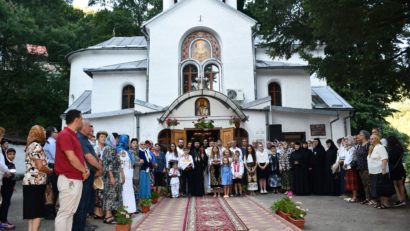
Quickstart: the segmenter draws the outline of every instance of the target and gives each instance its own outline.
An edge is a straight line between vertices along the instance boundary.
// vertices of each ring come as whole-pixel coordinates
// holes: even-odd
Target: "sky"
[[[73,6],[77,7],[82,8],[82,9],[87,8],[88,4],[88,0],[74,0],[73,2]]]

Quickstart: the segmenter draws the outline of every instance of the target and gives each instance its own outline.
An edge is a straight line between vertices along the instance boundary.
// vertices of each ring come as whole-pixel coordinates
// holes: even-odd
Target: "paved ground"
[[[309,209],[305,230],[324,231],[351,231],[371,230],[374,231],[395,230],[393,231],[409,230],[410,224],[410,206],[399,208],[383,210],[379,210],[372,207],[356,204],[351,204],[344,202],[340,197],[333,197],[305,196],[303,197],[295,197],[295,199],[304,203],[303,207]],[[19,182],[17,188],[17,192],[14,193],[9,213],[9,221],[16,225],[16,230],[20,231],[27,230],[27,224],[22,218],[22,193],[21,182]],[[270,195],[261,195],[254,197],[264,206],[269,208],[273,201],[280,198],[282,195],[268,194]],[[97,221],[90,220],[95,224],[99,226],[98,231],[110,231],[115,230],[114,226],[103,224],[101,220]],[[41,230],[44,231],[53,231],[54,221],[43,220]],[[137,222],[143,216],[138,216],[133,219]]]

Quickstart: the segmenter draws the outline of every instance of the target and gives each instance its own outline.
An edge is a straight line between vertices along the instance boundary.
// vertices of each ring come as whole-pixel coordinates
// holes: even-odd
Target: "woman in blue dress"
[[[141,150],[139,152],[139,156],[142,161],[143,159],[143,163],[140,168],[140,179],[139,183],[140,191],[139,198],[142,199],[150,199],[151,197],[150,184],[150,172],[152,171],[153,167],[153,161],[148,149],[146,149],[145,144],[141,142],[140,146]]]

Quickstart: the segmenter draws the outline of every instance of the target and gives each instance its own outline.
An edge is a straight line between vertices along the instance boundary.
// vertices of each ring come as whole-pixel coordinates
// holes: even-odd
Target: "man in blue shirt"
[[[90,170],[90,175],[88,179],[83,182],[83,186],[81,198],[80,203],[74,216],[73,222],[72,231],[88,231],[95,230],[97,226],[86,225],[86,218],[88,213],[91,212],[94,207],[95,201],[95,193],[92,187],[93,183],[95,177],[101,176],[102,172],[102,167],[97,158],[94,149],[88,139],[88,138],[92,132],[91,125],[89,121],[83,120],[83,125],[81,129],[77,134],[77,136],[80,142],[87,165]]]

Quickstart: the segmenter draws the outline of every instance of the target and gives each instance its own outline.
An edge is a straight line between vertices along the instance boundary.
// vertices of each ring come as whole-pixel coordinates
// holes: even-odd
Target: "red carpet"
[[[220,198],[204,197],[205,198],[199,197],[201,198],[191,198],[189,202],[186,220],[185,231],[245,231],[249,229],[246,226],[236,214],[224,199]]]

